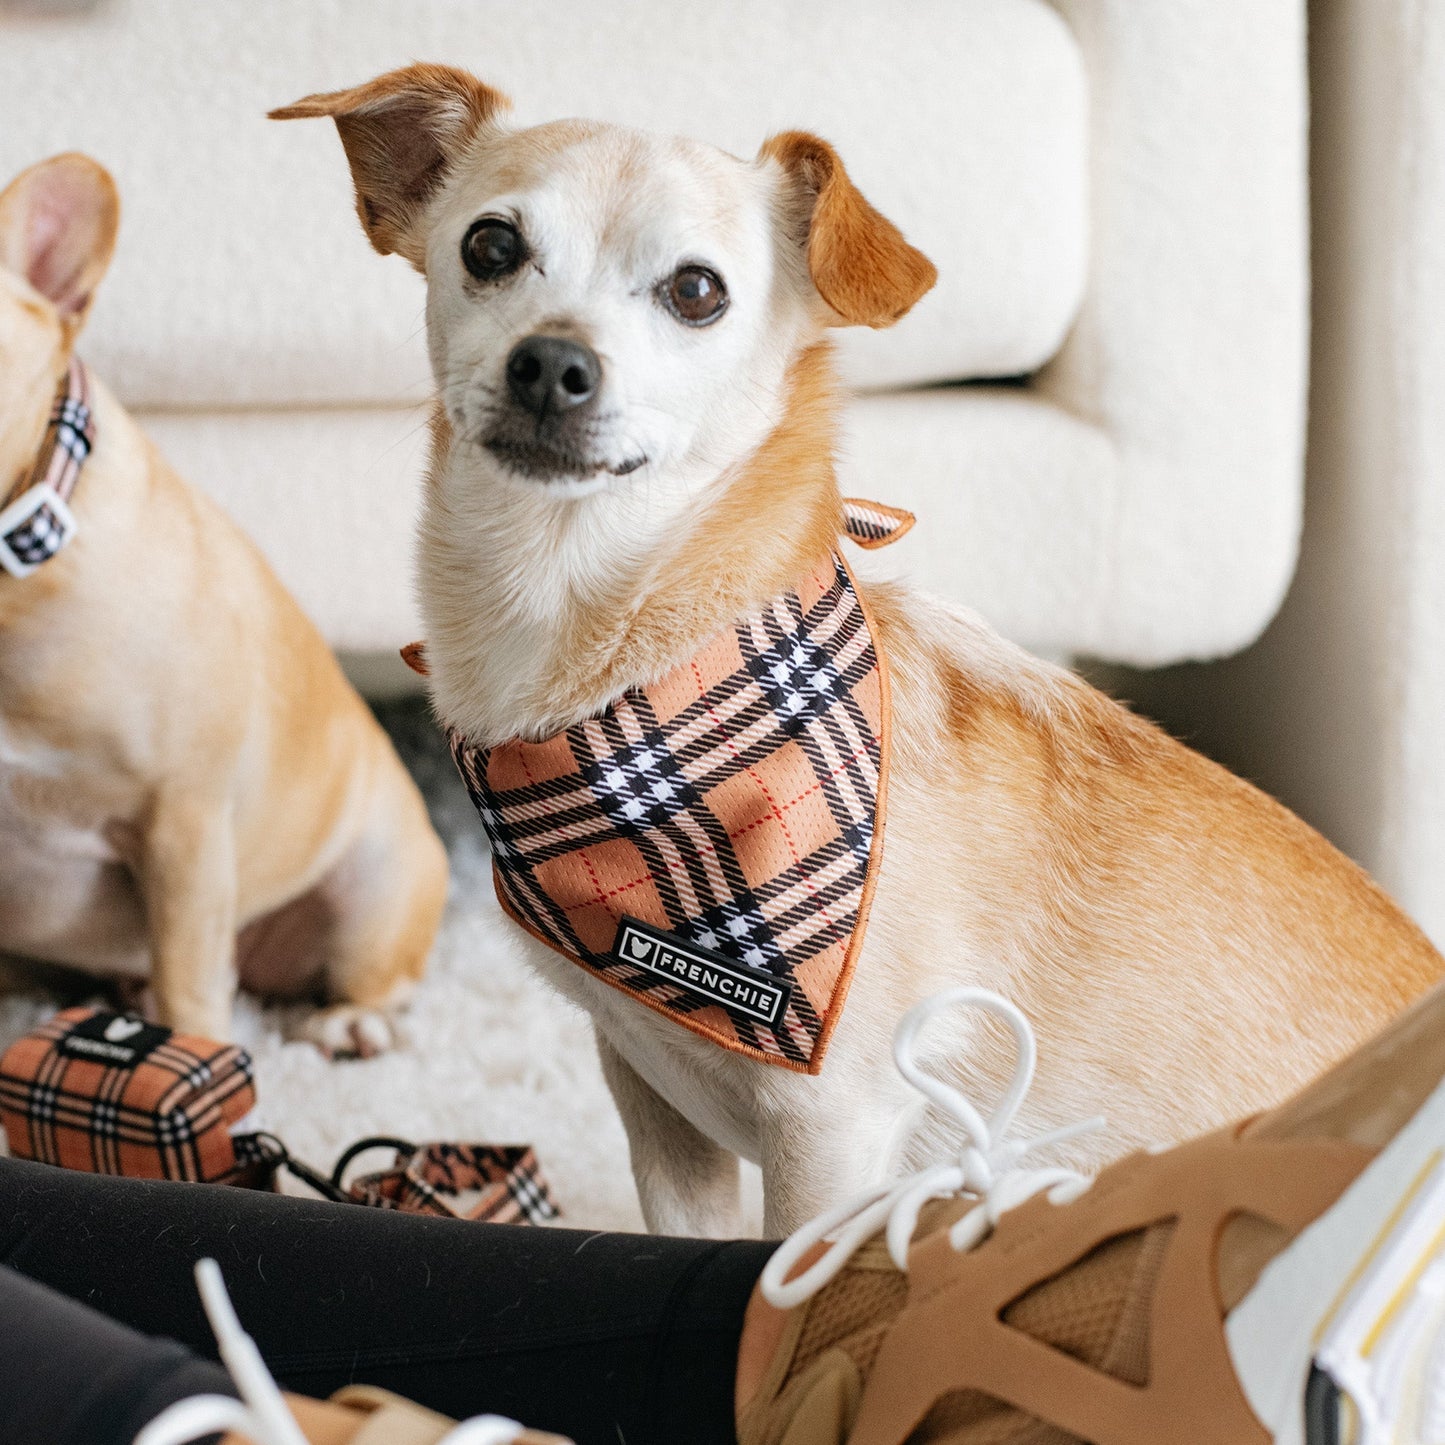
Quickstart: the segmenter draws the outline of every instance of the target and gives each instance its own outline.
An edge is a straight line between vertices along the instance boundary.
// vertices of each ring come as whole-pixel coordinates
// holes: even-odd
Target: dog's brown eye
[[[509,222],[496,218],[483,218],[473,223],[466,233],[462,243],[462,258],[468,271],[480,280],[494,280],[513,272],[527,256],[526,247],[518,230]]]
[[[721,278],[707,268],[696,266],[683,266],[665,283],[664,294],[667,306],[680,321],[695,326],[709,324],[721,315],[727,304],[727,292]]]

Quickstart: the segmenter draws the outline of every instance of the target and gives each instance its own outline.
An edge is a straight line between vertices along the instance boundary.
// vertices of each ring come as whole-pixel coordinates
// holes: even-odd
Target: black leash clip
[[[292,1154],[282,1140],[269,1132],[258,1132],[234,1137],[238,1160],[272,1169],[284,1169],[326,1199],[341,1203],[356,1203],[339,1186],[338,1182],[325,1176]]]

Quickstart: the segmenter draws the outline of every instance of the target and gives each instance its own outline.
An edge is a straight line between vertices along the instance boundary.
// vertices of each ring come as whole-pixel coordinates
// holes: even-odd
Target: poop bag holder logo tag
[[[132,1068],[144,1060],[159,1046],[172,1037],[170,1030],[134,1017],[97,1012],[67,1032],[58,1042],[59,1051],[67,1057]]]

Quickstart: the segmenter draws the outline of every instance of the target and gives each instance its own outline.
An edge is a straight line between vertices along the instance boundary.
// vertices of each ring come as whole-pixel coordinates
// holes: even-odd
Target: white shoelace
[[[786,1310],[803,1303],[837,1276],[861,1245],[883,1228],[890,1256],[900,1271],[906,1271],[908,1250],[922,1209],[928,1201],[972,1194],[979,1202],[951,1227],[949,1238],[956,1251],[968,1251],[988,1235],[1003,1214],[1041,1193],[1059,1205],[1080,1197],[1093,1178],[1059,1166],[1019,1167],[1024,1156],[1103,1126],[1101,1117],[1066,1126],[1029,1139],[1011,1140],[1005,1137],[1032,1084],[1038,1051],[1028,1018],[1013,1004],[990,990],[962,987],[935,995],[912,1008],[899,1023],[894,1038],[894,1060],[903,1077],[964,1129],[965,1143],[956,1160],[930,1166],[896,1184],[879,1186],[804,1225],[773,1254],[759,1279],[763,1295],[774,1307]],[[935,1015],[958,1006],[976,1007],[1001,1019],[1013,1033],[1017,1051],[1013,1076],[1005,1093],[987,1119],[959,1089],[921,1069],[913,1054],[916,1038]],[[805,1255],[824,1240],[831,1241],[827,1250],[795,1279],[788,1276]]]
[[[174,1403],[141,1430],[132,1445],[184,1445],[215,1433],[233,1431],[260,1445],[307,1445],[306,1439],[251,1337],[244,1331],[227,1294],[219,1266],[213,1259],[202,1259],[195,1268],[197,1286],[223,1360],[242,1398],[203,1394]],[[458,1424],[438,1445],[512,1445],[524,1429],[519,1423],[496,1416],[479,1416]]]

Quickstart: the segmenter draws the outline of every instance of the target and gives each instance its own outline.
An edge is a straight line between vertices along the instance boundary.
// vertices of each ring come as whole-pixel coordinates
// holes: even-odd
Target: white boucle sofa
[[[335,646],[352,653],[382,653],[415,636],[410,534],[424,446],[422,284],[401,262],[372,254],[357,225],[333,128],[268,124],[266,108],[421,57],[465,64],[511,93],[524,120],[578,113],[696,134],[748,155],[770,130],[810,126],[835,141],[862,187],[941,267],[940,286],[896,331],[842,337],[842,369],[856,391],[842,464],[847,488],[916,508],[924,522],[888,564],[987,614],[1012,636],[1041,649],[1147,663],[1228,653],[1253,640],[1273,614],[1293,567],[1299,530],[1306,324],[1304,37],[1301,0],[908,0],[745,0],[699,7],[656,0],[553,0],[523,7],[482,0],[112,0],[52,17],[0,5],[0,176],[63,148],[87,149],[116,172],[126,205],[121,250],[85,343],[86,354],[189,477],[219,498],[256,537]]]
[[[1311,7],[1315,300],[1306,518],[1299,575],[1278,618],[1258,645],[1228,663],[1128,679],[1129,692],[1287,802],[1368,867],[1445,949],[1445,8],[1431,0],[1321,0]]]

